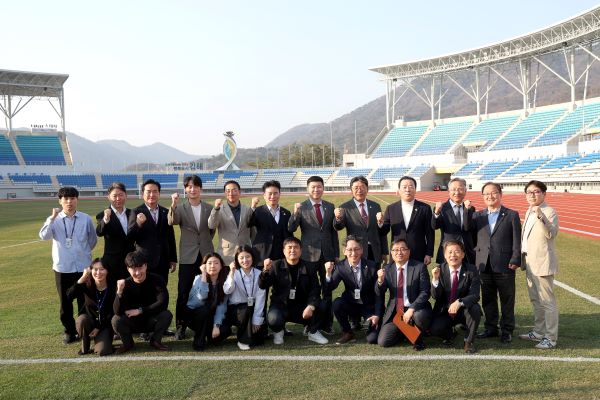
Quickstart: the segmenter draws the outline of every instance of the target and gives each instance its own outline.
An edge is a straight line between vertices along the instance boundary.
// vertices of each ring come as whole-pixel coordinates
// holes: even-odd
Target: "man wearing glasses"
[[[545,199],[547,188],[543,182],[532,180],[525,187],[526,199],[529,205],[525,218],[522,240],[523,265],[526,271],[528,293],[534,309],[534,328],[529,332],[518,336],[522,339],[538,342],[535,347],[539,349],[551,349],[556,346],[558,330],[558,310],[553,290],[554,282],[554,276],[558,271],[558,263],[555,245],[555,238],[559,231],[558,217],[554,209],[546,204]]]
[[[475,232],[469,229],[469,222],[474,212],[473,208],[465,207],[469,203],[464,201],[467,192],[466,181],[461,178],[453,178],[448,185],[449,200],[444,203],[440,202],[436,202],[432,222],[432,226],[433,230],[440,229],[441,233],[441,238],[437,254],[436,262],[441,265],[445,260],[443,246],[446,241],[451,240],[463,243],[466,255],[466,261],[471,264],[475,264],[474,238]]]
[[[478,338],[498,337],[498,323],[500,323],[500,339],[502,343],[510,343],[515,325],[514,309],[515,299],[515,271],[521,266],[521,225],[518,213],[502,205],[502,188],[498,183],[488,182],[482,186],[482,195],[487,208],[473,214],[473,223],[477,233],[476,264],[480,272],[482,293],[482,304],[485,316],[485,330],[477,335]],[[500,299],[501,320],[498,311],[498,298]]]

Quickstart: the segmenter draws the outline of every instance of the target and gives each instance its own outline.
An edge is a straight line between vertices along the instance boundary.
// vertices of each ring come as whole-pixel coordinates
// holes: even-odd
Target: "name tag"
[[[251,296],[248,296],[247,301],[247,305],[249,306],[253,306],[255,301],[255,298]]]
[[[67,248],[71,248],[72,246],[72,238],[66,238],[65,243],[65,247]]]
[[[296,295],[296,289],[290,289],[289,295],[289,299],[295,299]]]
[[[354,299],[356,300],[360,300],[361,296],[360,298],[360,289],[354,289]]]

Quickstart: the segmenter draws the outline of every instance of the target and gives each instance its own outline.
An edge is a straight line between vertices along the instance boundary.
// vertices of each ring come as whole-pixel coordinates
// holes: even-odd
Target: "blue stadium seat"
[[[80,188],[93,188],[97,187],[95,175],[55,175],[58,181],[60,186],[72,186]]]
[[[13,183],[42,184],[47,185],[51,185],[52,181],[50,175],[42,174],[22,174],[24,175],[16,174],[8,174],[9,178]]]
[[[17,158],[14,152],[11,144],[8,138],[3,135],[0,135],[0,165],[18,165],[19,163]]]
[[[404,156],[417,142],[427,129],[427,125],[420,125],[416,126],[408,126],[396,127],[389,131],[382,141],[372,154],[372,158],[397,157]]]
[[[558,109],[554,110],[533,113],[521,121],[498,142],[490,150],[496,150],[518,148],[522,148],[534,138],[560,118],[565,113],[566,109]]]
[[[465,121],[461,122],[458,122],[436,125],[414,151],[411,155],[426,155],[443,154],[447,152],[465,132],[468,129],[473,125],[473,121]]]
[[[600,114],[600,103],[582,105],[569,114],[537,139],[531,146],[543,146],[562,143],[581,130],[585,126],[596,120]]]
[[[484,120],[475,127],[461,142],[465,145],[479,143],[484,143],[477,149],[482,152],[494,142],[507,130],[516,123],[518,116],[508,116],[506,117],[492,118]]]
[[[27,165],[66,165],[62,147],[58,136],[37,136],[17,135],[15,139],[17,145],[26,164]]]
[[[114,182],[120,182],[124,184],[128,190],[136,190],[138,187],[137,176],[133,174],[101,174],[102,185],[105,190]]]

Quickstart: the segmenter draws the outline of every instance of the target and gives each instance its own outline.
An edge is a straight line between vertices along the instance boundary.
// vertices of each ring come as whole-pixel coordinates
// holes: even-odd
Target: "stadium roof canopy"
[[[421,76],[439,73],[469,69],[478,67],[517,61],[528,56],[541,55],[575,45],[582,46],[600,40],[600,6],[557,24],[526,35],[499,43],[486,46],[476,49],[430,59],[370,68],[371,71],[384,74],[386,79],[404,78]]]

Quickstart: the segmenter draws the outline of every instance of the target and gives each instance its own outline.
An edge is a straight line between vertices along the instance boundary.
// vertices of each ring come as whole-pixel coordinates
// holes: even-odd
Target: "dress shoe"
[[[163,333],[164,336],[171,337],[175,336],[176,333],[172,330],[170,329],[166,329]]]
[[[186,337],[186,327],[181,325],[177,327],[177,330],[176,330],[174,339],[177,340],[184,340]]]
[[[418,340],[413,346],[413,349],[416,351],[422,351],[426,349],[425,344],[422,340]]]
[[[478,352],[473,344],[474,343],[465,342],[464,345],[464,349],[465,353],[467,353],[472,354]]]
[[[77,354],[81,356],[89,354],[91,354],[91,352],[88,348],[87,351],[82,349],[80,349]]]
[[[289,337],[290,337],[294,335],[292,331],[291,331],[286,328],[284,328],[284,336]]]
[[[204,342],[203,338],[199,335],[195,335],[193,339],[192,346],[193,350],[198,351],[204,351]]]
[[[336,342],[336,344],[341,345],[349,343],[352,343],[356,341],[355,336],[353,332],[343,332],[342,336]]]
[[[476,338],[483,339],[492,337],[496,337],[498,336],[498,332],[496,331],[485,330],[482,332],[477,334]]]
[[[503,343],[507,344],[512,342],[512,334],[508,333],[504,332],[506,333],[502,333],[500,340]]]
[[[115,352],[115,354],[123,354],[128,352],[134,348],[134,346],[132,345],[121,345]]]
[[[65,333],[63,336],[63,342],[64,344],[68,344],[76,342],[78,340],[78,336],[75,334],[69,333]]]
[[[139,338],[143,341],[150,341],[151,335],[150,333],[140,333]]]
[[[150,346],[160,351],[168,351],[170,350],[168,346],[165,345],[160,342],[155,340],[151,340],[149,344],[150,344]]]

